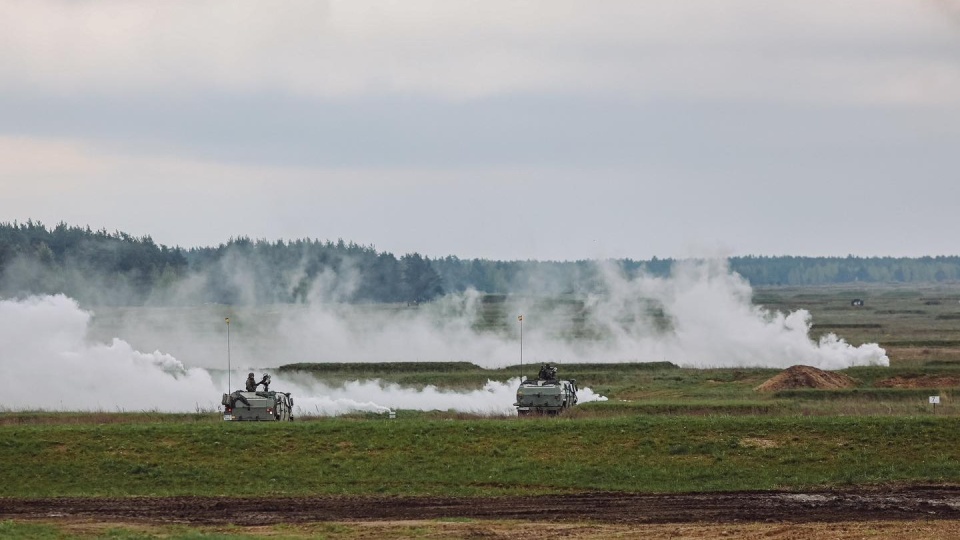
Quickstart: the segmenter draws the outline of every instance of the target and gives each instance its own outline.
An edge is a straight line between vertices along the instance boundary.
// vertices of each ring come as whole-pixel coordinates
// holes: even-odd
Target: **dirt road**
[[[789,523],[923,520],[960,520],[960,487],[904,487],[877,489],[855,489],[843,491],[703,493],[659,495],[651,494],[593,493],[525,497],[518,496],[470,498],[440,497],[307,497],[271,498],[183,497],[0,499],[0,519],[83,519],[117,522],[153,522],[162,523],[260,525],[330,521],[375,520],[416,520],[450,518],[572,522],[583,521],[617,524],[778,522]]]

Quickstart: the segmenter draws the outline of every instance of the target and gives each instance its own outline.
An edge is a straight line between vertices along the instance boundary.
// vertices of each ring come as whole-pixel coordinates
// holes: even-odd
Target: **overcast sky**
[[[960,0],[869,0],[772,2],[768,0],[275,1],[0,0],[0,221],[35,220],[118,230],[185,247],[215,245],[239,235],[268,239],[341,238],[395,253],[510,259],[648,258],[711,255],[931,255],[960,253]]]

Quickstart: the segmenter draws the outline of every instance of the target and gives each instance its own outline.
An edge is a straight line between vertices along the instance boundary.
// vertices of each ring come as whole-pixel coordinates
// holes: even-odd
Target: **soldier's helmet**
[[[253,374],[252,372],[248,374],[249,379],[254,377],[254,372]]]

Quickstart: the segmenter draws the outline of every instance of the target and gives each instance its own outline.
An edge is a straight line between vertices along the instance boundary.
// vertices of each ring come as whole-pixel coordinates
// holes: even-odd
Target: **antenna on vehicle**
[[[520,331],[520,379],[522,383],[523,377],[523,369],[522,371],[523,365],[523,335],[522,330],[523,314],[518,315],[518,319]]]
[[[227,348],[228,370],[228,386],[227,393],[230,394],[232,386],[231,381],[231,370],[230,347],[230,318],[226,316],[225,321],[227,329]]]

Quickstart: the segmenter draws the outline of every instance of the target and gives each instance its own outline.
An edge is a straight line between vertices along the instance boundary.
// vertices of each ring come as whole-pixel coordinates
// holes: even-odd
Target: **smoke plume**
[[[322,284],[314,284],[314,300],[306,304],[234,307],[211,305],[178,310],[167,308],[140,308],[130,313],[100,309],[91,330],[98,339],[107,340],[118,335],[142,350],[162,349],[190,366],[225,368],[226,330],[222,321],[228,314],[234,322],[232,339],[236,366],[269,367],[295,363],[430,361],[465,361],[493,369],[519,363],[521,351],[525,362],[638,362],[669,361],[685,367],[788,367],[799,363],[832,370],[861,365],[889,365],[885,351],[873,343],[854,347],[831,334],[814,343],[810,338],[811,316],[805,309],[789,313],[773,312],[751,303],[752,289],[742,277],[730,271],[725,260],[677,262],[670,276],[627,275],[614,265],[602,266],[596,282],[582,288],[586,293],[516,294],[494,302],[472,289],[417,306],[348,304],[337,302],[322,292]],[[519,315],[524,315],[521,343]]]
[[[21,301],[0,301],[0,347],[4,352],[0,362],[9,384],[0,404],[0,410],[67,410],[125,412],[147,411],[176,412],[210,411],[218,407],[220,394],[227,389],[227,373],[219,372],[214,376],[204,368],[187,368],[175,358],[162,352],[141,353],[119,338],[107,343],[87,343],[87,329],[91,316],[65,295],[31,297]],[[509,415],[515,412],[512,405],[518,378],[503,382],[489,381],[482,389],[464,392],[441,390],[431,386],[418,390],[375,380],[349,382],[339,386],[303,383],[303,377],[291,378],[275,374],[272,388],[293,393],[295,401],[294,414],[337,415],[358,411],[385,412],[393,409],[448,410],[486,415]],[[603,399],[584,388],[581,402]],[[239,385],[243,380],[243,370],[233,370],[230,378]]]
[[[184,308],[101,308],[93,315],[63,295],[0,301],[0,365],[11,380],[0,406],[11,409],[40,408],[66,410],[188,411],[217,408],[221,392],[226,391],[227,337],[224,316],[231,316],[231,377],[237,387],[246,371],[303,362],[467,361],[490,369],[514,365],[522,358],[527,365],[543,362],[646,362],[666,360],[685,367],[785,367],[802,364],[833,370],[862,365],[890,365],[884,350],[874,343],[853,347],[832,334],[813,342],[809,336],[811,320],[809,312],[775,313],[752,304],[750,285],[720,260],[677,264],[669,278],[625,274],[613,266],[604,268],[599,292],[556,299],[530,296],[508,297],[495,306],[475,290],[418,306],[353,305],[320,300],[308,304],[235,307],[215,305]],[[382,411],[394,408],[454,410],[487,414],[509,413],[517,381],[492,382],[473,392],[452,392],[430,387],[418,390],[374,380],[337,385],[311,384],[281,374],[274,377],[274,389],[294,392],[298,410],[307,414],[340,414],[350,411]],[[521,342],[519,314],[524,314]],[[584,391],[581,401],[592,398]]]

